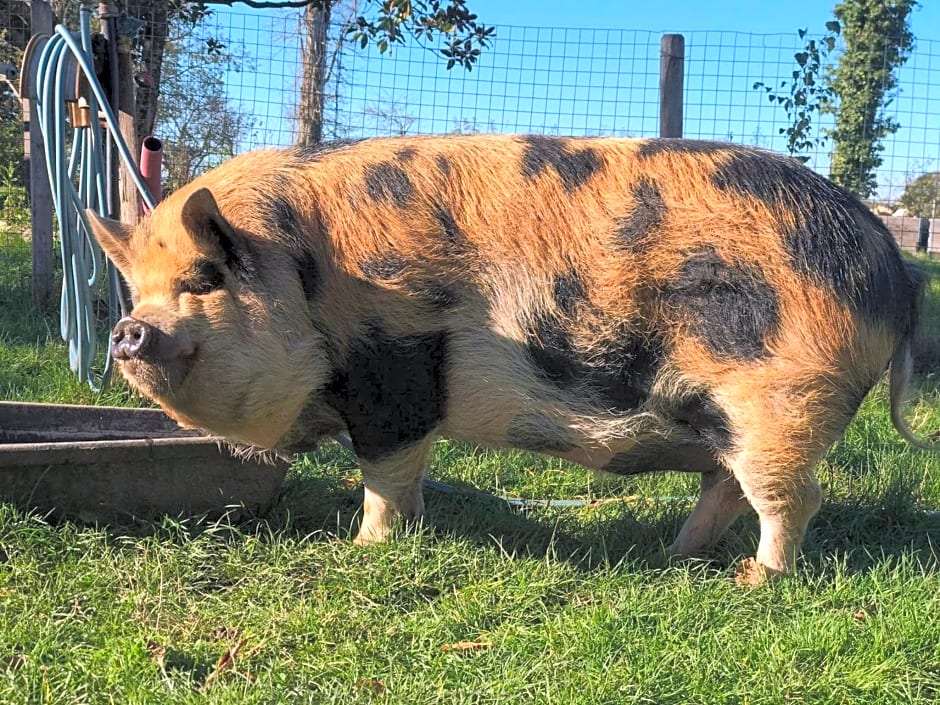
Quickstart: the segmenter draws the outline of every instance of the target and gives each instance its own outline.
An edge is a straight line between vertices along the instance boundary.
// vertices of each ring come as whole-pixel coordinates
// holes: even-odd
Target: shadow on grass
[[[465,541],[512,556],[566,562],[582,572],[622,565],[625,570],[659,572],[669,565],[663,550],[675,537],[691,509],[691,503],[662,501],[611,503],[595,508],[517,508],[463,483],[454,483],[455,492],[425,490],[426,508],[424,530],[431,541]],[[921,512],[913,503],[914,489],[899,482],[888,485],[880,494],[857,501],[840,500],[826,501],[808,531],[802,562],[819,573],[837,557],[847,572],[864,573],[893,558],[912,557],[929,573],[940,573],[940,549],[930,536],[940,536],[940,513]],[[328,457],[326,472],[320,470],[318,454],[290,474],[278,503],[264,516],[245,519],[238,524],[243,530],[262,535],[283,534],[309,541],[351,540],[359,523],[363,496],[362,487],[349,482],[349,475],[335,470],[336,457]],[[705,571],[719,573],[733,568],[742,557],[754,554],[760,530],[753,512],[735,523],[704,563]],[[348,469],[354,466],[351,456],[345,464]]]
[[[583,573],[617,566],[623,571],[659,574],[669,565],[663,550],[675,537],[691,509],[691,503],[656,500],[605,504],[596,508],[519,508],[460,483],[454,483],[456,492],[425,491],[424,541],[435,542],[463,541],[510,556],[564,562]],[[363,498],[362,485],[349,479],[355,463],[351,455],[329,448],[297,464],[288,477],[278,501],[264,515],[222,519],[157,517],[103,526],[111,540],[119,543],[127,537],[153,537],[168,543],[185,543],[209,531],[235,543],[247,534],[266,540],[282,536],[304,541],[349,541],[356,534]],[[926,574],[940,573],[940,546],[930,536],[940,536],[940,513],[919,511],[913,502],[914,488],[898,481],[861,500],[827,500],[811,525],[804,547],[802,566],[824,579],[837,561],[844,572],[864,574],[894,559],[913,558]],[[707,575],[727,574],[741,558],[755,553],[759,531],[753,512],[737,522],[705,561],[695,561],[695,568]]]
[[[910,493],[896,492],[890,488],[881,498],[867,498],[863,501],[842,501],[826,502],[810,527],[804,549],[806,562],[818,566],[835,557],[843,558],[848,572],[866,573],[887,560],[906,556],[914,559],[927,574],[940,573],[940,543],[934,537],[940,536],[940,513],[920,510],[913,504]]]
[[[663,548],[671,543],[692,507],[690,503],[661,501],[612,503],[593,508],[519,508],[460,483],[454,483],[455,492],[425,491],[424,541],[435,542],[467,541],[485,549],[512,556],[567,563],[583,573],[618,566],[624,571],[649,573],[655,579],[668,565]],[[222,519],[154,517],[102,526],[117,544],[129,537],[154,537],[163,542],[183,544],[208,531],[237,542],[247,534],[267,541],[279,535],[302,541],[351,541],[359,522],[363,495],[362,485],[349,479],[355,464],[352,457],[328,448],[297,464],[288,476],[279,499],[264,515]],[[836,558],[845,573],[866,573],[893,559],[913,558],[926,574],[940,573],[940,547],[931,537],[940,536],[940,513],[920,512],[913,502],[914,488],[898,481],[860,500],[827,500],[811,525],[804,547],[802,564],[824,580]],[[752,513],[735,523],[705,562],[695,561],[696,570],[706,575],[727,574],[742,557],[754,554],[758,537],[757,517]]]

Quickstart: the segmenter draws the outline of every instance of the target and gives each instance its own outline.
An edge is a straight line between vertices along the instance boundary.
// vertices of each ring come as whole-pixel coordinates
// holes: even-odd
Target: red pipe
[[[162,199],[162,168],[163,144],[161,140],[152,135],[144,138],[141,149],[140,168],[142,176],[156,204]],[[145,214],[149,214],[150,210],[145,203],[143,207]]]

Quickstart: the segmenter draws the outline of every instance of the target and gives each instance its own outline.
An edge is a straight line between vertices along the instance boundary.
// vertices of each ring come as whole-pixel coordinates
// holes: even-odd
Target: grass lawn
[[[279,502],[267,516],[237,522],[163,517],[124,526],[94,526],[50,520],[0,503],[0,703],[754,703],[934,703],[940,691],[940,458],[911,449],[890,427],[883,384],[866,400],[856,421],[818,468],[827,499],[812,527],[798,574],[752,592],[736,588],[732,579],[735,562],[756,549],[757,529],[753,515],[737,523],[710,561],[667,566],[661,555],[690,509],[698,478],[677,474],[627,478],[600,477],[558,461],[520,453],[498,453],[440,442],[431,476],[459,487],[522,497],[621,499],[592,508],[520,509],[474,494],[427,492],[428,515],[423,526],[387,546],[361,549],[347,541],[363,494],[354,458],[337,445],[296,460]],[[140,404],[118,384],[99,397],[70,376],[56,318],[39,314],[29,304],[28,247],[18,236],[0,234],[0,399],[105,404]],[[940,406],[933,392],[909,413],[924,429],[940,429]],[[934,285],[927,313],[934,334],[940,330],[940,288]],[[925,389],[938,386],[930,376],[919,379]]]

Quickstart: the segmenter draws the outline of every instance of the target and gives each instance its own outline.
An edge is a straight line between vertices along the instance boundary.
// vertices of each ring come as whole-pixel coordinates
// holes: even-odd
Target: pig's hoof
[[[755,588],[783,575],[781,571],[776,570],[763,565],[754,558],[746,558],[739,563],[736,569],[734,579],[737,586],[744,588]]]
[[[353,539],[353,543],[358,546],[368,546],[386,543],[390,540],[393,532],[392,529],[383,530],[367,529],[360,529],[359,534]]]

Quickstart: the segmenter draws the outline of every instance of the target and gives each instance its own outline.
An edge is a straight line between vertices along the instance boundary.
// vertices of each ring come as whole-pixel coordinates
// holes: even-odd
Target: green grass
[[[602,478],[561,462],[521,453],[496,453],[451,443],[439,443],[431,476],[457,486],[526,497],[621,497],[624,502],[591,508],[518,510],[474,494],[429,492],[425,525],[387,546],[359,549],[347,541],[362,495],[354,458],[334,444],[296,462],[280,500],[268,515],[240,521],[166,518],[124,526],[94,526],[49,520],[0,504],[0,703],[932,703],[940,696],[940,462],[907,446],[890,427],[883,385],[870,396],[842,442],[832,449],[818,471],[828,498],[806,541],[806,554],[797,575],[751,592],[738,589],[731,578],[736,560],[754,551],[757,534],[753,516],[738,522],[711,560],[667,567],[660,555],[691,507],[697,479],[676,474],[635,478]],[[15,238],[0,239],[0,392],[5,399],[87,403],[140,403],[119,386],[99,397],[69,375],[55,319],[38,314],[28,303],[28,248]],[[940,407],[933,393],[911,413],[927,429],[940,427]],[[232,666],[217,669],[220,658],[237,646]],[[465,651],[442,648],[463,642],[482,645]],[[937,320],[938,303],[930,300],[928,314]]]
[[[19,235],[0,230],[0,399],[63,403],[123,405],[144,403],[139,400],[133,400],[126,389],[117,385],[99,396],[69,371],[67,350],[59,337],[59,318],[57,313],[44,315],[33,305],[30,282],[30,243]]]

